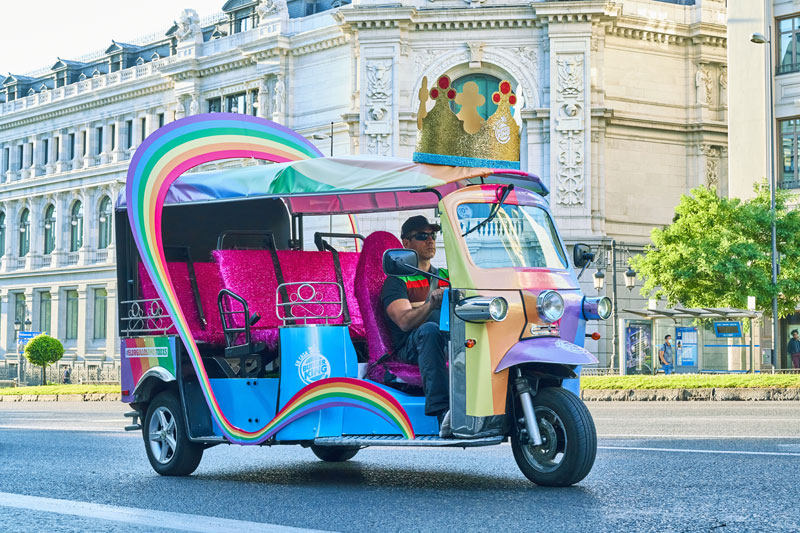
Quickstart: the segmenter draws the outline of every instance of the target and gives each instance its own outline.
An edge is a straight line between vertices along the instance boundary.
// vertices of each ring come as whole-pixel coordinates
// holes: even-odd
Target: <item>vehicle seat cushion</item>
[[[371,234],[365,239],[355,273],[354,290],[362,315],[367,340],[370,363],[373,363],[385,354],[392,351],[389,333],[384,317],[384,312],[380,299],[380,294],[386,276],[383,272],[382,263],[383,254],[387,249],[403,247],[401,243],[393,234],[382,231],[378,231]]]
[[[219,266],[223,287],[241,296],[247,301],[250,315],[257,312],[262,318],[251,329],[251,336],[253,340],[266,343],[272,349],[276,348],[279,335],[277,329],[281,324],[276,314],[276,291],[278,285],[271,256],[268,250],[226,250],[213,250],[213,256]],[[233,323],[236,327],[244,327],[244,315],[232,315]],[[263,331],[275,329],[273,332]]]
[[[203,329],[195,302],[188,271],[188,265],[184,262],[168,262],[167,267],[182,310],[192,333],[196,341],[205,342],[217,345],[224,345],[224,339],[216,299],[222,284],[217,265],[213,263],[193,263],[201,303],[207,323],[207,328]],[[139,267],[140,283],[143,299],[157,299],[164,312],[166,312],[153,283],[144,266],[140,262]],[[176,334],[176,329],[172,327],[165,333],[170,334]]]

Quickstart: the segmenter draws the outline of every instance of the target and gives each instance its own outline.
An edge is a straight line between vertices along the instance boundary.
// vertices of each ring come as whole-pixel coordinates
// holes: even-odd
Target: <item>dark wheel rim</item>
[[[527,461],[538,471],[545,473],[552,472],[559,468],[563,462],[566,454],[568,442],[564,424],[560,417],[549,407],[534,407],[543,443],[539,446],[528,444],[521,446],[522,451]]]
[[[161,464],[166,464],[170,462],[174,456],[177,446],[177,430],[174,416],[166,407],[160,406],[154,411],[149,423],[148,432],[150,449],[155,460]]]

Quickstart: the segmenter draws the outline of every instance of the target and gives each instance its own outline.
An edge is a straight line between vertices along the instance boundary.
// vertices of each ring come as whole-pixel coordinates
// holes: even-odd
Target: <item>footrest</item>
[[[469,439],[451,438],[445,439],[435,436],[418,436],[414,439],[407,439],[401,436],[386,436],[364,435],[362,436],[322,437],[314,439],[314,444],[320,446],[401,446],[424,447],[473,447],[495,445],[502,443],[506,438],[502,436]]]
[[[138,411],[132,411],[124,413],[124,417],[132,418],[132,424],[124,427],[125,431],[136,431],[141,430],[141,424],[138,423],[138,419],[140,415]]]

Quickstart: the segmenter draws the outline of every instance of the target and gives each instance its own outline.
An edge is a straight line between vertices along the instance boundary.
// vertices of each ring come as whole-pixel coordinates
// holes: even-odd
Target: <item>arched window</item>
[[[6,229],[5,220],[5,214],[0,211],[0,257],[4,256],[5,250]]]
[[[104,249],[108,247],[111,241],[111,219],[112,215],[111,208],[111,202],[109,197],[105,196],[101,201],[99,207],[99,214],[98,219],[99,223],[98,228],[98,249]]]
[[[80,201],[76,201],[73,205],[70,216],[70,251],[73,252],[77,251],[83,246],[83,219],[82,204]]]
[[[26,207],[21,214],[19,224],[20,237],[19,244],[19,256],[22,257],[28,254],[30,246],[30,223],[29,219],[30,213]]]
[[[47,255],[52,253],[55,247],[55,206],[51,204],[47,206],[45,211],[44,226],[44,254]]]
[[[486,74],[470,74],[453,81],[453,86],[459,93],[463,93],[464,85],[468,82],[474,82],[478,87],[478,93],[484,97],[484,103],[477,107],[478,114],[485,120],[489,118],[497,109],[497,105],[492,102],[492,94],[497,91],[501,80],[493,76]],[[461,112],[461,105],[451,102],[451,107],[455,113]]]

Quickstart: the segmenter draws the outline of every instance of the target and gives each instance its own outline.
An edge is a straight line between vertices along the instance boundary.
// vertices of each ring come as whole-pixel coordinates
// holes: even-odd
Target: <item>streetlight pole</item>
[[[765,19],[767,23],[767,36],[757,33],[751,34],[751,42],[758,44],[766,44],[765,52],[767,71],[766,89],[768,93],[767,104],[767,156],[769,161],[770,179],[771,250],[771,277],[773,289],[772,310],[773,332],[773,347],[772,364],[776,367],[778,363],[779,339],[779,334],[777,281],[779,265],[776,230],[776,190],[777,186],[775,169],[774,134],[773,83],[771,25],[768,18],[769,12],[765,6]]]

